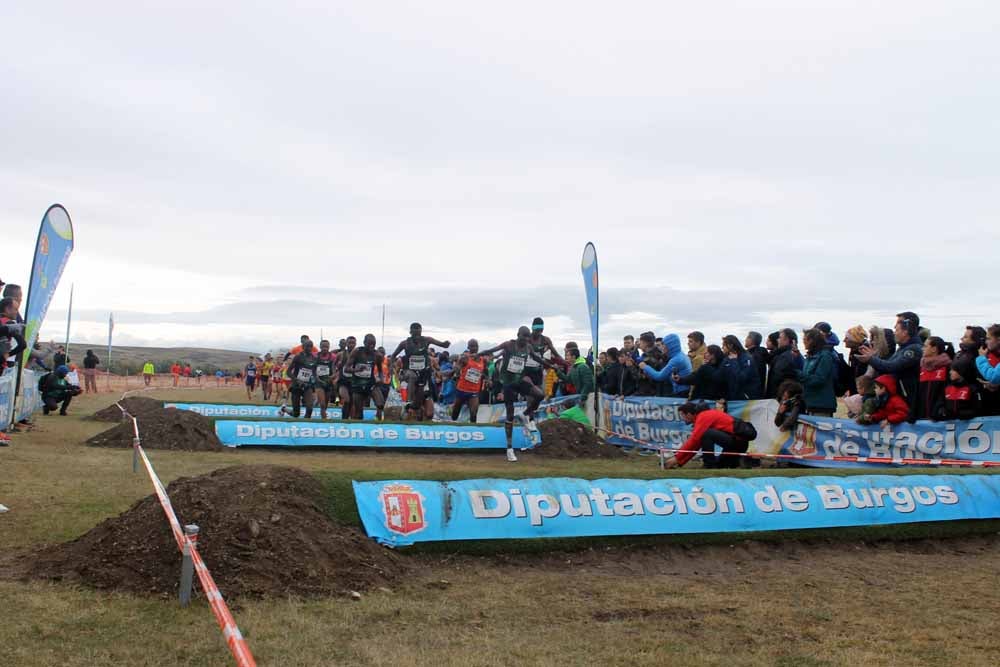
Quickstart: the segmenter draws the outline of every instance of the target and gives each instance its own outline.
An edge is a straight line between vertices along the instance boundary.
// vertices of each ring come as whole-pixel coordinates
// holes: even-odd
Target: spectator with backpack
[[[692,433],[675,454],[667,458],[664,462],[665,467],[672,468],[683,466],[693,457],[696,451],[701,451],[703,466],[710,469],[719,468],[735,468],[747,465],[741,463],[742,456],[729,456],[725,454],[743,454],[747,451],[749,444],[757,435],[756,431],[750,423],[735,418],[723,411],[709,408],[707,404],[688,402],[678,408],[678,414],[685,423],[693,425]],[[717,455],[714,450],[719,445],[723,451],[722,455]]]
[[[43,414],[47,415],[59,408],[59,416],[66,416],[68,407],[73,397],[81,393],[80,387],[69,383],[66,379],[70,369],[65,365],[60,365],[53,372],[43,376],[39,381],[39,388],[41,392],[43,404]]]

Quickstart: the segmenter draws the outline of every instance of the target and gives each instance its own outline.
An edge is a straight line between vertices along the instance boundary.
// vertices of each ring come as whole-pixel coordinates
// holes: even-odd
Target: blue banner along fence
[[[279,406],[271,405],[234,404],[186,403],[172,403],[164,403],[164,408],[173,408],[195,412],[207,417],[238,418],[289,418],[291,414],[280,414]],[[328,419],[337,420],[342,419],[342,409],[338,407],[330,407],[327,411]],[[375,419],[376,413],[375,409],[364,409],[364,419]],[[321,419],[320,408],[314,408],[311,419]]]
[[[913,424],[906,423],[884,428],[878,425],[862,426],[851,420],[804,416],[799,418],[794,432],[786,433],[781,445],[782,453],[810,456],[849,456],[922,459],[930,460],[942,458],[975,461],[1000,461],[1000,417],[985,417],[964,421],[918,421]],[[803,465],[830,467],[851,467],[865,464],[802,460]]]
[[[263,446],[314,447],[318,446],[353,447],[429,448],[440,449],[506,449],[504,428],[492,426],[458,426],[438,424],[397,424],[383,423],[371,424],[356,422],[329,423],[220,420],[215,422],[215,432],[224,446]],[[515,428],[513,434],[513,447],[523,450],[534,445],[522,428]]]
[[[354,492],[362,522],[369,536],[386,545],[399,546],[426,541],[728,532],[855,526],[1000,517],[1000,475],[970,475],[898,476],[862,475],[850,477],[830,476],[635,480],[554,478],[514,480],[482,479],[448,482],[406,480],[353,482]]]

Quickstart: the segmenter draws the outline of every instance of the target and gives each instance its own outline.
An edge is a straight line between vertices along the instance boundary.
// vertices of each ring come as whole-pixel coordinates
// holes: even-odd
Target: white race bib
[[[312,370],[308,368],[300,368],[296,375],[296,379],[301,382],[307,382],[311,380],[313,376]]]
[[[409,358],[408,367],[410,370],[419,371],[425,370],[427,360],[425,356],[419,355],[421,356],[414,356]]]
[[[525,362],[525,366],[531,368],[538,368],[542,365],[532,357],[529,356]]]
[[[331,373],[330,367],[326,364],[317,366],[317,377],[328,377]]]
[[[481,381],[482,374],[479,368],[467,368],[465,375],[465,380],[470,383],[477,384]]]
[[[355,377],[364,378],[370,378],[372,375],[372,365],[361,365],[356,367],[355,374],[354,372]]]
[[[513,374],[517,374],[523,372],[526,364],[524,356],[514,356],[509,358],[507,365],[507,371]]]

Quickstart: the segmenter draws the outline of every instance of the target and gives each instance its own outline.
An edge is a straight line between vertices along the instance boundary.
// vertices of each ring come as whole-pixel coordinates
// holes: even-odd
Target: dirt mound
[[[151,412],[156,412],[162,410],[164,403],[162,401],[147,397],[141,396],[132,396],[126,398],[120,402],[131,415],[139,417]],[[95,413],[92,417],[96,421],[117,422],[122,421],[122,413],[117,405],[113,404]]]
[[[157,449],[195,451],[216,451],[224,448],[215,433],[213,421],[194,412],[172,408],[161,408],[156,411],[151,411],[141,415],[137,415],[142,446],[147,449]],[[87,440],[87,444],[93,446],[117,448],[132,448],[134,433],[132,421],[126,421]]]
[[[591,429],[577,422],[567,419],[555,418],[539,422],[538,426],[541,434],[541,443],[530,451],[539,455],[551,458],[619,458],[627,456],[627,452],[616,446],[607,444]]]
[[[198,549],[225,597],[298,596],[323,596],[363,590],[389,583],[403,572],[401,557],[367,538],[359,529],[340,525],[323,511],[328,501],[318,480],[299,469],[277,466],[256,465],[224,468],[202,476],[176,479],[166,489],[180,522],[199,524]],[[29,572],[30,577],[78,582],[97,588],[176,596],[182,559],[157,498],[151,494],[117,517],[106,520],[77,540],[47,548],[37,554]]]

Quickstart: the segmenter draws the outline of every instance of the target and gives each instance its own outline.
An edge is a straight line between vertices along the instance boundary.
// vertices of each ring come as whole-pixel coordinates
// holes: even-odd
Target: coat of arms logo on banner
[[[407,535],[418,532],[426,527],[426,522],[423,503],[423,497],[408,484],[390,484],[383,487],[380,494],[385,520],[385,524],[390,531],[403,535]]]

